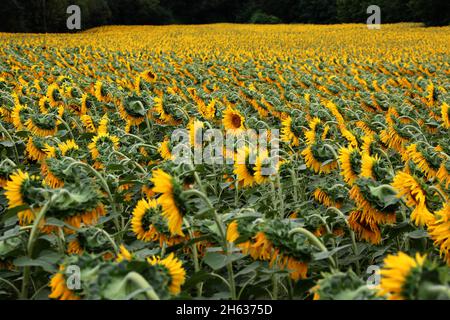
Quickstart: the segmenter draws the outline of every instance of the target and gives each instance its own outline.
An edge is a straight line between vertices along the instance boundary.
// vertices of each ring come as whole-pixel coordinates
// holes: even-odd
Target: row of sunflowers
[[[38,35],[0,34],[0,298],[5,299],[171,299],[175,298],[244,299],[450,299],[450,101],[449,27],[423,29],[413,24],[387,25],[373,32],[360,25],[324,26],[257,26],[220,24],[211,26],[104,27],[73,35]],[[279,161],[270,175],[264,169],[267,152],[250,164],[250,147],[227,149],[232,158],[242,150],[247,161],[219,163],[177,163],[172,133],[177,129],[188,129],[192,148],[206,149],[209,143],[206,139],[197,147],[195,138],[209,127],[239,138],[247,129],[279,131]]]

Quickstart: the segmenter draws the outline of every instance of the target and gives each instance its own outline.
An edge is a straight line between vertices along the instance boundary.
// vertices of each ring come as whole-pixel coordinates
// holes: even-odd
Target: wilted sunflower
[[[421,171],[425,174],[428,179],[431,179],[437,175],[437,171],[441,163],[441,160],[437,152],[435,152],[430,148],[424,149],[420,148],[415,144],[411,144],[406,148],[406,152],[408,156],[408,159],[412,160]]]
[[[446,159],[448,160],[442,162],[440,167],[436,175],[437,179],[443,184],[445,185],[445,188],[448,188],[450,184],[450,159]]]
[[[412,289],[408,287],[409,281],[414,281],[414,278],[418,276],[417,273],[420,275],[422,267],[425,261],[426,257],[416,253],[415,259],[402,252],[398,252],[398,255],[388,255],[384,260],[384,266],[382,270],[380,270],[381,280],[378,293],[379,296],[387,296],[389,300],[403,300],[409,298],[410,293],[408,291]]]
[[[185,283],[186,272],[182,266],[182,262],[171,253],[168,257],[162,259],[159,257],[154,257],[146,259],[150,265],[163,267],[170,277],[169,290],[172,294],[176,295],[181,292],[181,286]]]
[[[23,172],[19,169],[18,171],[12,174],[4,189],[5,189],[5,195],[8,200],[8,208],[11,209],[19,206],[28,205],[33,205],[34,200],[30,191],[31,188],[42,188],[42,183],[39,177],[35,176],[30,177],[27,172]],[[35,217],[33,211],[30,209],[25,209],[18,212],[19,224],[24,225],[32,223]]]
[[[334,160],[334,156],[330,152],[330,150],[326,149],[321,142],[316,141],[312,144],[307,146],[300,154],[304,157],[306,166],[311,169],[316,173],[323,173],[327,174],[331,172],[337,168],[338,164],[336,160]]]
[[[422,226],[430,222],[434,221],[434,217],[432,213],[428,210],[426,203],[426,192],[423,188],[418,180],[410,174],[400,171],[394,178],[392,185],[399,192],[398,197],[405,197],[407,206],[415,208],[414,209],[411,214],[411,219],[417,226]]]
[[[352,211],[349,216],[348,221],[351,228],[355,233],[359,239],[367,241],[373,244],[379,244],[381,241],[381,233],[379,228],[377,224],[372,220],[366,218],[362,211]]]
[[[32,114],[29,118],[24,124],[31,133],[40,137],[54,136],[58,130],[59,121],[55,119],[55,115],[51,114]]]
[[[359,149],[350,146],[346,148],[341,148],[339,154],[339,160],[341,164],[341,174],[343,177],[345,182],[351,186],[356,180],[361,172],[361,154]]]
[[[136,126],[138,126],[145,120],[146,110],[144,109],[142,104],[134,102],[129,103],[127,102],[119,101],[118,103],[118,107],[119,113],[122,119],[126,121],[131,125]]]
[[[319,187],[314,190],[313,195],[316,201],[317,201],[327,207],[332,207],[341,208],[342,206],[342,202],[337,202],[328,195],[326,191]]]
[[[435,212],[436,220],[428,225],[428,232],[430,236],[434,241],[434,246],[439,247],[440,253],[444,258],[447,264],[450,265],[450,204],[446,203],[441,210]]]
[[[180,201],[179,197],[181,193],[181,186],[176,182],[174,178],[162,170],[158,169],[153,172],[151,180],[154,185],[152,190],[156,193],[162,193],[158,199],[158,201],[163,209],[162,216],[167,219],[170,231],[172,235],[185,236],[182,230],[183,218],[183,214],[180,205]]]
[[[444,128],[449,129],[450,129],[450,108],[448,104],[444,102],[441,107],[441,115]]]
[[[39,137],[36,137],[30,136],[27,143],[26,148],[28,158],[32,160],[40,162],[44,160],[46,156],[46,152],[44,151],[45,145],[45,140]]]
[[[65,300],[79,300],[80,298],[79,296],[67,287],[67,280],[64,273],[64,266],[61,266],[59,272],[52,276],[49,285],[51,289],[51,293],[48,297],[52,299]]]
[[[300,134],[299,130],[294,127],[293,128],[292,118],[288,115],[281,123],[281,140],[293,146],[299,146],[299,138]]]
[[[362,158],[361,167],[361,177],[368,178],[370,178],[374,180],[380,180],[385,177],[383,177],[378,174],[378,172],[377,168],[379,168],[381,162],[378,156],[379,155],[372,156],[368,154],[363,154]]]
[[[245,128],[244,124],[245,120],[244,116],[242,116],[238,110],[230,107],[228,107],[224,112],[223,114],[222,123],[224,127],[227,131],[227,133],[234,134],[240,134]]]

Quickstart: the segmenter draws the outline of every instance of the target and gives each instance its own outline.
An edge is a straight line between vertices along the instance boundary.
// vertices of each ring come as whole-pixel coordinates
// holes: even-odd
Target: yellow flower
[[[48,297],[52,299],[65,300],[78,300],[81,298],[78,296],[66,286],[67,281],[63,273],[65,268],[61,267],[59,272],[54,275],[51,279],[49,285],[51,288],[51,292],[49,296]]]
[[[450,108],[448,104],[444,102],[441,107],[441,115],[443,124],[445,129],[450,129]]]
[[[405,197],[407,206],[415,208],[414,209],[411,214],[411,219],[417,226],[422,226],[430,222],[434,221],[434,217],[432,213],[428,210],[426,203],[426,193],[419,183],[416,178],[404,172],[398,172],[393,181],[391,185],[398,191],[398,197]]]
[[[327,207],[333,207],[340,208],[342,207],[342,203],[338,202],[335,201],[328,196],[326,192],[319,188],[316,188],[314,192],[313,193],[315,200]]]
[[[439,247],[440,253],[444,258],[447,264],[450,266],[450,204],[446,203],[441,210],[435,212],[436,220],[428,225],[428,232],[430,236],[434,241],[434,246]]]
[[[408,277],[414,269],[421,268],[425,261],[426,257],[416,253],[415,259],[402,252],[398,252],[398,255],[388,255],[384,260],[384,266],[382,270],[380,270],[381,280],[378,293],[379,296],[387,296],[389,300],[402,300],[406,298],[403,295],[405,288],[404,286]]]
[[[116,262],[129,261],[131,261],[133,257],[132,255],[123,244],[122,244],[119,249],[119,253],[117,255]]]
[[[352,211],[349,216],[348,221],[351,228],[355,233],[359,239],[367,241],[373,244],[379,244],[381,241],[381,233],[377,223],[370,219],[366,219],[366,217],[362,211]]]
[[[180,188],[177,184],[176,186],[174,180],[169,174],[160,169],[156,169],[158,170],[153,171],[153,176],[151,180],[154,185],[152,189],[155,193],[162,193],[158,199],[158,201],[163,208],[162,216],[166,218],[168,222],[169,230],[172,235],[177,235],[184,236],[182,229],[183,219],[183,215],[175,199],[175,191],[177,194],[181,190],[174,190]]]
[[[43,146],[36,145],[37,141],[37,138],[35,137],[30,136],[27,143],[26,148],[27,154],[29,159],[40,162],[44,160],[46,156],[46,152],[44,151]]]
[[[231,134],[238,134],[242,132],[245,128],[244,125],[245,119],[236,109],[229,107],[224,111],[222,122],[225,129]]]
[[[226,236],[227,241],[231,243],[235,242],[239,237],[240,236],[238,230],[238,222],[235,220],[228,224]]]
[[[33,182],[37,182],[39,178],[35,176],[30,177],[27,172],[23,173],[20,169],[9,177],[11,178],[7,183],[4,189],[5,191],[5,195],[8,200],[8,208],[11,209],[19,206],[26,205],[30,205],[29,201],[26,197],[25,193],[27,189]],[[33,211],[30,209],[25,209],[18,212],[19,224],[24,225],[32,223],[35,217]]]
[[[171,160],[172,158],[172,156],[170,148],[170,140],[167,136],[159,146],[158,150],[161,156],[164,160]]]
[[[88,149],[89,149],[93,159],[95,160],[99,158],[102,150],[104,150],[101,148],[99,149],[100,146],[104,147],[104,143],[111,147],[115,150],[118,148],[119,144],[119,140],[116,136],[112,136],[107,133],[99,133],[99,134],[93,137],[92,142],[88,145]]]
[[[286,119],[282,120],[281,125],[281,140],[290,144],[293,146],[299,146],[299,139],[292,130],[292,119],[289,115]]]
[[[255,182],[255,176],[254,178],[255,173],[254,166],[250,162],[250,150],[246,147],[238,150],[237,158],[234,164],[234,168],[233,172],[237,175],[237,180],[245,187],[251,187]]]
[[[343,177],[345,182],[352,186],[355,181],[357,180],[361,170],[361,156],[360,151],[356,148],[350,146],[346,148],[341,148],[339,154],[339,160],[341,164],[341,174]]]
[[[171,279],[169,285],[169,289],[170,293],[176,295],[180,293],[181,287],[185,282],[186,272],[182,266],[182,262],[178,259],[177,259],[172,252],[169,256],[163,259],[159,257],[152,257],[152,259],[148,258],[147,260],[150,265],[158,265],[164,267],[167,271]]]
[[[153,211],[157,212],[159,206],[156,199],[152,199],[148,200],[144,199],[138,200],[138,202],[134,210],[133,210],[131,222],[132,227],[132,231],[134,232],[138,239],[146,242],[155,240],[159,238],[159,233],[149,220],[151,218]]]

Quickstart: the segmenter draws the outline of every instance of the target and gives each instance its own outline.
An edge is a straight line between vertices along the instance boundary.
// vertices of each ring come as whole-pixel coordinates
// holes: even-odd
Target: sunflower
[[[289,115],[288,118],[287,116],[281,123],[281,140],[288,143],[293,146],[299,146],[299,139],[296,134],[297,130],[292,126],[292,119]]]
[[[450,184],[450,159],[446,160],[448,161],[443,161],[436,175],[437,179],[443,184],[445,185],[445,188],[448,188]]]
[[[441,210],[435,212],[436,220],[428,225],[428,232],[430,236],[434,241],[434,245],[440,249],[440,253],[444,258],[447,264],[450,265],[450,204],[446,203]]]
[[[377,224],[372,220],[366,219],[364,213],[361,211],[352,211],[349,216],[348,221],[351,228],[355,233],[359,239],[367,241],[373,244],[379,244],[381,241],[381,233],[379,228]]]
[[[96,128],[93,120],[92,117],[86,114],[80,117],[80,119],[82,122],[87,131],[87,132],[92,133],[96,132]]]
[[[170,139],[167,136],[162,143],[161,141],[161,143],[158,149],[158,150],[161,156],[164,160],[172,160],[171,147]]]
[[[81,255],[83,252],[84,251],[78,239],[73,239],[68,243],[67,254],[72,255]]]
[[[240,149],[237,153],[237,158],[234,164],[234,169],[233,171],[237,178],[238,182],[242,184],[244,188],[245,187],[251,187],[255,182],[255,168],[250,162],[250,149],[247,147]]]
[[[24,124],[31,133],[39,137],[54,136],[58,130],[58,122],[53,115],[49,114],[32,114],[28,120],[26,120]]]
[[[198,107],[198,110],[201,116],[207,120],[214,120],[214,119],[216,115],[216,105],[217,101],[214,99],[213,99],[207,104],[203,103],[197,103]]]
[[[141,78],[148,82],[155,82],[157,79],[157,74],[156,74],[151,70],[147,70],[140,73]]]
[[[226,236],[227,241],[231,243],[235,242],[239,237],[238,224],[239,223],[235,220],[228,224]]]
[[[11,113],[12,122],[16,130],[23,130],[25,125],[27,115],[28,115],[30,109],[27,107],[20,104],[16,104],[13,109]]]
[[[155,265],[163,267],[168,273],[170,277],[169,290],[172,294],[176,295],[181,292],[181,286],[184,284],[186,276],[186,272],[182,266],[182,262],[171,253],[168,257],[162,259],[159,257],[146,258],[149,264],[155,266]]]
[[[5,191],[5,195],[8,200],[8,208],[11,209],[19,206],[28,205],[32,205],[33,201],[29,194],[29,189],[35,187],[42,187],[42,184],[38,176],[29,176],[28,172],[23,172],[19,169],[18,171],[12,174],[4,189]],[[33,211],[30,209],[25,209],[18,212],[19,224],[24,225],[32,223],[35,217]]]
[[[157,115],[158,113],[159,118],[163,123],[170,124],[174,124],[177,122],[173,117],[165,108],[164,100],[163,97],[156,97],[153,99],[154,103],[154,111]]]
[[[435,153],[429,156],[425,154],[418,150],[418,146],[415,144],[411,144],[406,148],[406,152],[409,159],[413,161],[420,170],[425,174],[428,179],[431,179],[437,175],[437,171],[440,164],[440,160]],[[431,159],[427,158],[431,157]]]
[[[132,230],[135,234],[139,240],[146,242],[155,240],[160,237],[158,237],[158,232],[153,224],[149,224],[150,218],[155,215],[159,213],[158,207],[159,207],[157,200],[153,199],[148,200],[144,199],[140,199],[132,213],[131,226],[132,224]]]
[[[110,147],[115,150],[118,148],[119,144],[119,140],[116,136],[112,136],[107,133],[99,133],[99,134],[93,137],[92,142],[88,145],[88,149],[89,149],[93,159],[95,160],[99,158],[102,151],[103,151],[108,147]]]
[[[341,148],[339,154],[339,160],[341,164],[341,174],[343,177],[345,182],[351,186],[356,180],[361,172],[361,154],[359,149],[350,146],[346,148]]]
[[[415,259],[402,252],[398,252],[398,255],[388,255],[384,260],[384,266],[382,270],[380,270],[381,280],[378,291],[378,296],[387,296],[389,300],[402,300],[407,298],[408,294],[408,283],[411,277],[414,277],[413,273],[420,272],[425,261],[426,257],[416,253]]]
[[[60,266],[60,271],[53,276],[52,277],[49,284],[51,291],[50,295],[48,297],[52,299],[65,300],[78,300],[81,298],[67,287],[67,280],[64,274],[64,266]]]
[[[374,154],[374,150],[376,146],[377,145],[375,140],[374,135],[366,135],[362,138],[361,153],[364,155],[372,155]]]
[[[30,136],[28,139],[26,147],[26,151],[29,159],[40,162],[44,160],[46,156],[46,152],[44,150],[44,144],[40,137],[36,137]]]
[[[94,89],[94,94],[98,101],[103,102],[109,102],[110,100],[110,96],[106,89],[101,81],[97,81],[95,84]]]
[[[342,203],[341,202],[337,202],[330,197],[326,192],[326,191],[320,188],[316,188],[313,193],[313,195],[316,201],[317,201],[321,204],[327,207],[333,207],[340,208],[342,207]]]
[[[268,181],[270,177],[276,173],[278,171],[279,167],[279,162],[274,165],[270,159],[268,157],[267,152],[263,152],[263,154],[257,156],[255,165],[253,169],[254,173],[254,179],[257,184],[262,184]]]
[[[450,129],[450,108],[448,104],[444,102],[441,107],[441,115],[443,124],[445,129]]]
[[[380,165],[380,160],[378,156],[379,155],[371,156],[370,155],[366,153],[362,155],[361,168],[361,177],[368,178],[370,178],[374,180],[378,180],[382,178],[384,178],[378,175],[376,170]]]
[[[123,244],[119,246],[119,253],[118,253],[116,258],[116,262],[129,261],[131,261],[133,258],[133,256]]]
[[[188,126],[190,142],[190,146],[193,147],[197,147],[201,146],[202,136],[202,131],[204,127],[204,123],[202,121],[192,118],[189,122]]]
[[[51,107],[55,107],[62,103],[62,96],[60,92],[60,89],[57,83],[52,83],[54,84],[49,85],[47,89],[46,96],[47,100]]]
[[[390,206],[386,207],[380,207],[380,204],[377,203],[375,199],[371,198],[370,189],[372,186],[370,182],[374,182],[370,180],[358,180],[358,182],[351,187],[349,194],[350,198],[356,202],[359,211],[360,209],[363,213],[365,221],[372,221],[376,223],[385,224],[391,224],[395,223],[396,219],[395,208]]]
[[[94,225],[97,223],[99,218],[106,215],[106,211],[102,203],[99,203],[93,208],[66,218],[64,221],[67,224],[75,228],[79,229],[82,223],[87,226]],[[67,229],[67,233],[72,233],[74,230]]]
[[[118,102],[118,107],[119,113],[122,119],[126,121],[131,125],[135,126],[139,126],[145,119],[144,115],[146,114],[145,109],[142,108],[140,104],[135,103],[130,106],[126,106],[123,101],[119,101],[121,102]],[[130,107],[132,106],[135,108],[134,109]]]
[[[162,193],[158,199],[158,201],[163,208],[162,216],[167,219],[170,231],[172,235],[185,236],[182,230],[183,218],[183,214],[180,208],[180,204],[178,199],[181,192],[181,186],[175,181],[173,177],[160,169],[153,171],[151,181],[155,186],[151,189],[156,193]]]
[[[312,170],[317,173],[323,173],[327,174],[331,172],[338,167],[338,163],[336,160],[332,160],[333,155],[329,154],[327,150],[323,146],[323,145],[313,141],[313,144],[309,145],[300,153],[304,157],[306,166]],[[323,155],[323,160],[316,157]]]
[[[430,222],[434,221],[434,217],[432,213],[428,210],[426,203],[426,192],[419,181],[414,177],[407,173],[399,171],[395,177],[391,185],[398,191],[398,197],[404,196],[406,200],[406,205],[409,207],[413,207],[414,209],[411,214],[411,219],[417,226],[422,226]]]
[[[223,114],[222,123],[227,132],[234,135],[242,133],[242,132],[245,128],[244,124],[245,120],[244,116],[241,115],[238,110],[230,107],[228,107],[224,112]]]

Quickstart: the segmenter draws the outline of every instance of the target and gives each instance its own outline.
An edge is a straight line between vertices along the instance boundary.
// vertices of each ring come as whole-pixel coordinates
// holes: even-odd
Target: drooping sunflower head
[[[126,121],[132,125],[137,126],[141,124],[144,120],[147,113],[147,111],[143,103],[138,100],[133,100],[137,97],[133,97],[134,99],[129,98],[124,101],[118,101],[119,106],[118,107],[119,113],[122,119]]]
[[[159,222],[158,219],[162,213],[162,208],[158,203],[156,199],[152,199],[148,200],[144,199],[140,199],[132,213],[131,226],[132,224],[132,230],[138,239],[147,242],[152,241],[159,240],[159,234],[158,227],[155,225]]]
[[[337,161],[335,159],[333,152],[327,148],[321,140],[320,140],[313,143],[305,148],[301,153],[305,160],[307,167],[311,169],[317,173],[323,173],[327,174],[333,171],[338,165]]]
[[[281,123],[281,140],[290,144],[293,146],[299,146],[299,139],[302,135],[302,131],[300,127],[300,122],[298,118],[292,118],[291,116],[287,116]]]
[[[362,157],[360,151],[356,148],[350,146],[346,148],[341,148],[339,154],[339,160],[341,164],[341,174],[346,182],[351,186],[356,180],[361,172],[361,159]]]
[[[40,178],[36,176],[31,176],[26,172],[24,172],[19,169],[19,170],[11,175],[5,187],[5,195],[8,200],[8,208],[13,208],[26,205],[31,206],[35,204],[37,199],[41,198],[39,189],[42,188],[42,182]],[[23,225],[33,222],[34,218],[34,212],[30,209],[25,209],[18,212],[18,216],[20,224]]]
[[[381,278],[378,295],[382,296],[386,296],[391,300],[399,300],[410,299],[415,300],[415,295],[418,290],[418,287],[422,270],[426,257],[417,253],[415,257],[412,257],[402,252],[399,252],[395,255],[388,255],[384,260],[384,266],[382,270],[380,270]]]
[[[411,215],[411,219],[416,225],[421,226],[429,223],[434,221],[434,216],[429,210],[427,206],[427,193],[425,188],[425,184],[418,178],[407,173],[400,171],[394,178],[392,185],[398,192],[398,197],[405,197],[406,202],[407,206],[413,208]]]
[[[444,102],[441,107],[441,118],[445,129],[450,129],[450,108],[448,104]]]
[[[42,114],[38,113],[34,113],[30,115],[29,120],[26,120],[25,125],[30,132],[40,137],[53,136],[55,135],[58,129],[58,122],[59,122],[56,118],[54,113]]]
[[[170,277],[169,290],[173,295],[179,294],[181,290],[181,286],[185,283],[186,272],[182,266],[182,262],[171,253],[170,255],[163,259],[159,257],[154,257],[146,259],[150,265],[157,266],[161,268],[163,272],[167,272]]]
[[[158,149],[159,153],[164,160],[171,160],[173,159],[172,152],[172,145],[169,137],[166,137],[161,143]]]
[[[441,210],[435,212],[436,217],[435,221],[428,225],[428,232],[430,236],[434,241],[434,245],[439,248],[439,252],[449,266],[450,266],[450,204],[447,203],[443,205]]]
[[[117,150],[119,145],[119,140],[116,136],[112,136],[107,133],[100,133],[92,138],[92,142],[88,145],[91,155],[94,160],[98,159],[102,155],[106,155],[113,150]]]
[[[245,123],[245,119],[237,109],[232,108],[228,107],[224,112],[222,120],[222,123],[225,129],[231,134],[237,134],[242,132],[245,128],[244,123]]]
[[[68,281],[65,272],[65,267],[61,266],[59,272],[52,276],[49,285],[51,289],[51,293],[48,297],[52,299],[65,300],[79,300],[80,298],[75,292],[69,289],[67,285]]]
[[[153,171],[151,181],[154,185],[152,192],[159,193],[158,202],[161,206],[163,210],[161,215],[168,221],[169,229],[172,235],[176,235],[185,236],[182,230],[183,216],[186,211],[185,202],[181,195],[182,191],[182,185],[177,180],[167,173],[160,169]]]

